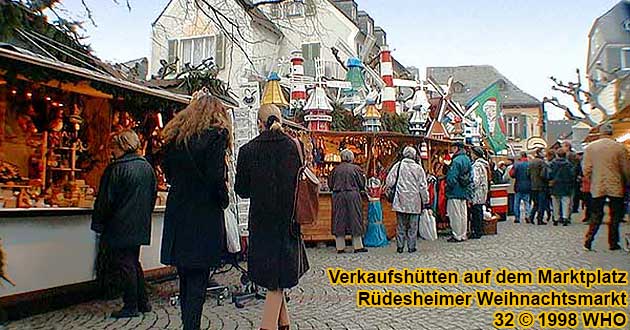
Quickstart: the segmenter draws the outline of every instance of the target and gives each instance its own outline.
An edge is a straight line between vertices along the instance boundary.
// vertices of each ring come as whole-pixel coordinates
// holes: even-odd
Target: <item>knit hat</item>
[[[485,151],[480,147],[478,146],[476,146],[472,148],[472,152],[477,156],[480,158],[484,158],[485,156]]]

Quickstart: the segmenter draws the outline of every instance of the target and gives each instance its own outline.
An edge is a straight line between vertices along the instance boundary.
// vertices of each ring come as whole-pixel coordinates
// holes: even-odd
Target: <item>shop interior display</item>
[[[158,112],[146,112],[142,121],[135,118],[130,112],[125,110],[125,104],[119,100],[99,99],[51,87],[23,82],[14,86],[7,84],[0,85],[0,208],[93,208],[101,173],[110,161],[109,139],[112,134],[125,129],[134,129],[139,135],[143,143],[142,154],[156,167],[159,193],[157,206],[165,205],[167,186],[163,173],[159,166],[160,132],[164,125],[162,114]]]
[[[341,162],[340,152],[344,149],[349,149],[354,153],[355,157],[354,163],[360,165],[368,178],[377,178],[384,182],[391,166],[399,160],[403,147],[410,145],[420,150],[425,139],[418,137],[393,133],[388,133],[328,132],[312,132],[314,163],[315,172],[320,179],[322,192],[328,192],[327,178],[337,164]],[[422,158],[423,165],[428,174],[441,170],[442,158],[437,162]],[[430,141],[429,148],[437,155],[448,151],[448,143],[437,141]]]

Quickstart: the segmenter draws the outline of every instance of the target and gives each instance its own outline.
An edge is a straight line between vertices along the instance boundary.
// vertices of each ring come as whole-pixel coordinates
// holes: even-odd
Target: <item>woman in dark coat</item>
[[[345,245],[345,238],[346,234],[352,235],[353,245],[355,253],[362,252],[367,252],[363,245],[362,238],[364,236],[366,228],[363,221],[361,192],[365,190],[365,177],[361,168],[353,163],[354,155],[351,151],[346,149],[341,152],[342,163],[335,167],[328,179],[328,184],[333,193],[332,198],[332,233],[336,238],[336,245],[337,253],[344,253]]]
[[[228,192],[226,182],[226,167],[225,162],[231,139],[229,118],[222,104],[214,97],[204,91],[195,94],[189,106],[168,123],[164,130],[165,148],[163,167],[170,188],[166,207],[161,254],[161,260],[163,264],[177,267],[180,283],[180,294],[183,326],[185,330],[199,330],[210,269],[219,265],[226,242],[224,219],[224,210],[229,204]]]
[[[147,313],[151,310],[146,293],[144,274],[139,260],[141,245],[150,245],[152,216],[157,194],[156,178],[152,167],[145,159],[137,154],[141,144],[138,135],[131,130],[123,130],[112,137],[110,149],[114,159],[106,168],[101,178],[98,195],[94,207],[91,227],[95,232],[100,233],[102,242],[108,249],[109,253],[121,272],[124,292],[123,299],[124,305],[122,309],[111,314],[112,318],[125,318],[139,316],[139,312]]]
[[[309,268],[299,226],[294,220],[294,199],[298,172],[301,162],[296,143],[282,131],[280,110],[274,105],[263,105],[259,111],[258,117],[261,134],[239,149],[235,189],[240,198],[250,198],[249,225],[248,273],[253,282],[268,289],[262,319],[261,329],[289,329],[289,319],[283,290],[296,286],[300,278]]]

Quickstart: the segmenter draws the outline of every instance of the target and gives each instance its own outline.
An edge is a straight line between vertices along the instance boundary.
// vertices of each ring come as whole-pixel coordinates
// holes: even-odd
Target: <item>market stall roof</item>
[[[178,94],[162,90],[151,88],[105,74],[59,61],[37,55],[33,53],[25,51],[21,51],[16,47],[12,47],[12,49],[0,48],[0,58],[12,60],[21,62],[70,74],[90,80],[101,82],[113,86],[161,98],[186,104],[191,100],[190,96]]]
[[[312,133],[317,135],[321,135],[337,137],[354,136],[363,136],[367,135],[383,137],[394,138],[408,138],[415,139],[432,142],[446,143],[450,143],[452,141],[449,141],[420,136],[405,134],[394,132],[387,132],[383,131],[379,132],[350,131],[341,132],[333,131],[313,131]]]

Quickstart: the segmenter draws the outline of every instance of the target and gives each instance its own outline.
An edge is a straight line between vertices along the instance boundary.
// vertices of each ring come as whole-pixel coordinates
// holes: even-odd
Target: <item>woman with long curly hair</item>
[[[230,153],[232,142],[231,121],[223,104],[206,90],[193,94],[193,99],[187,108],[176,115],[165,127],[163,135],[165,141],[163,167],[170,189],[166,207],[161,254],[161,260],[163,264],[177,267],[180,283],[180,298],[183,324],[185,330],[199,330],[210,269],[219,265],[225,244],[224,211],[229,203],[227,182],[226,156]]]
[[[298,172],[301,166],[301,159],[296,142],[282,131],[282,117],[279,109],[273,105],[263,105],[258,112],[260,135],[242,147],[238,156],[235,190],[241,197],[250,199],[248,266],[248,275],[254,283],[268,289],[264,307],[261,330],[277,329],[282,330],[289,330],[289,316],[283,290],[296,286],[300,278],[309,268],[299,226],[294,220],[294,201]]]

